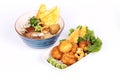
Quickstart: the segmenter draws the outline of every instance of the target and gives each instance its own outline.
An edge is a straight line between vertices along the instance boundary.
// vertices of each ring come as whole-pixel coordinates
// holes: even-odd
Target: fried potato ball
[[[58,48],[58,46],[56,46],[52,49],[51,54],[51,56],[55,59],[60,60],[63,54],[63,53],[60,52]]]
[[[67,52],[69,53],[64,53],[61,59],[62,62],[67,65],[71,65],[77,61],[77,60],[75,56],[72,52]]]
[[[58,49],[59,47],[60,52],[65,53],[69,52],[70,50],[71,52],[72,47],[72,43],[67,40],[66,40],[64,41],[63,41],[60,43]]]
[[[72,48],[71,52],[75,53],[77,51],[78,45],[76,43],[72,43]]]

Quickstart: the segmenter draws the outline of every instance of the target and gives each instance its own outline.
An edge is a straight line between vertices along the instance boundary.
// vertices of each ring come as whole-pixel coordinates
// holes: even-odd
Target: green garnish
[[[88,46],[88,51],[93,53],[99,51],[100,50],[102,45],[102,41],[98,38],[97,39],[96,38],[93,44],[93,45]]]
[[[92,44],[95,40],[95,38],[94,31],[90,30],[87,28],[87,32],[85,36],[83,38],[88,41],[92,41]]]
[[[57,61],[53,58],[51,58],[47,60],[50,64],[52,64],[56,62]]]
[[[55,67],[61,69],[67,68],[67,65],[65,64],[63,64],[54,59],[55,58],[50,57],[47,59],[48,63],[49,63]]]
[[[79,37],[77,41],[78,41],[78,43],[85,40],[84,38]]]
[[[39,25],[38,24],[35,28],[35,32],[40,32],[41,30],[41,26]]]
[[[69,35],[75,31],[72,27],[69,31],[70,31]]]
[[[80,25],[76,27],[78,28],[76,29],[81,29],[82,27],[82,25]]]
[[[63,64],[61,64],[61,69],[67,68],[67,65]]]
[[[40,23],[40,19],[35,18],[35,16],[34,16],[32,17],[31,17],[29,21],[30,27],[34,27],[35,28],[35,32],[40,32],[41,30],[41,25],[38,23]]]
[[[59,41],[61,42],[66,40],[67,39],[63,39],[61,40]]]
[[[102,41],[98,38],[95,37],[94,31],[91,30],[87,28],[87,33],[84,37],[83,36],[84,40],[91,42],[92,44],[88,46],[88,51],[93,53],[99,51],[100,50],[102,45]]]
[[[33,27],[37,26],[40,21],[41,20],[34,17],[36,16],[34,16],[30,18],[29,23],[31,27]]]
[[[61,64],[59,63],[57,63],[56,65],[55,63],[55,67],[60,68],[61,68]]]

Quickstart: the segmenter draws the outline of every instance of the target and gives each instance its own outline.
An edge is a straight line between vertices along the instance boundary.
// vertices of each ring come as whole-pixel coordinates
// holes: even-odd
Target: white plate
[[[98,55],[101,57],[104,55],[106,55],[113,56],[110,54],[110,50],[116,51],[116,50],[118,47],[116,49],[112,47],[115,46],[117,45],[115,44],[119,44],[118,42],[119,40],[118,33],[119,35],[118,28],[114,26],[118,26],[115,23],[115,17],[113,16],[113,12],[110,10],[108,8],[106,12],[106,9],[98,8],[100,9],[92,8],[91,11],[89,9],[85,8],[84,7],[84,12],[82,13],[79,11],[76,10],[74,11],[78,13],[74,13],[72,11],[70,15],[66,15],[64,19],[66,23],[65,23],[66,25],[64,29],[64,30],[60,36],[60,37],[55,45],[53,45],[54,48],[54,46],[59,44],[59,40],[62,39],[67,38],[69,31],[70,28],[76,28],[76,26],[81,25],[87,24],[88,28],[94,31],[96,36],[100,38],[102,40],[103,44],[101,50],[99,52],[92,54],[90,54],[82,60],[82,62],[86,61],[88,58],[88,60],[92,58],[87,57],[89,56]],[[43,60],[47,62],[47,58],[49,57],[51,49],[52,49],[52,47],[50,48],[46,50],[45,49],[45,53],[41,54],[41,56],[43,59]],[[81,60],[71,66],[68,67],[73,67],[75,65],[79,65],[81,62]],[[71,19],[67,19],[68,16]],[[75,14],[74,16],[71,14]],[[49,65],[53,66],[50,64],[49,64]],[[114,35],[114,39],[113,37]],[[115,40],[117,41],[114,41]],[[44,50],[43,51],[44,53]]]

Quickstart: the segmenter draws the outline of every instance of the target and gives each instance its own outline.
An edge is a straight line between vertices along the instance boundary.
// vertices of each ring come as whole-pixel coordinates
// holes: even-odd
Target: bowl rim
[[[27,39],[32,40],[42,40],[40,41],[45,40],[47,40],[52,38],[58,35],[63,31],[65,24],[65,23],[62,17],[60,16],[59,18],[62,20],[63,24],[63,25],[59,32],[52,36],[53,37],[42,39],[34,39],[26,37],[20,34],[16,28],[17,23],[20,18],[25,15],[31,12],[35,12],[36,11],[37,13],[37,10],[32,10],[34,11],[30,11],[25,13],[18,17],[18,18],[15,22],[14,27],[16,32],[21,36]],[[31,15],[31,17],[32,17],[32,16]]]

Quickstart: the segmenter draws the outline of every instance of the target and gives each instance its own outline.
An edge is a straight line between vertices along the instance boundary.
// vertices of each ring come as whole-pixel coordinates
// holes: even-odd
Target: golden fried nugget
[[[71,52],[75,53],[77,51],[78,45],[76,43],[72,43],[72,48]]]
[[[51,56],[55,59],[60,60],[63,54],[63,53],[60,52],[58,48],[58,46],[56,46],[52,49],[51,54]]]
[[[69,52],[70,50],[71,52],[72,47],[72,43],[70,41],[66,40],[64,41],[62,41],[59,45],[58,47],[60,52],[65,53]]]
[[[64,53],[61,59],[62,62],[67,65],[71,65],[77,61],[77,60],[75,56],[72,52],[67,52],[69,53]]]

